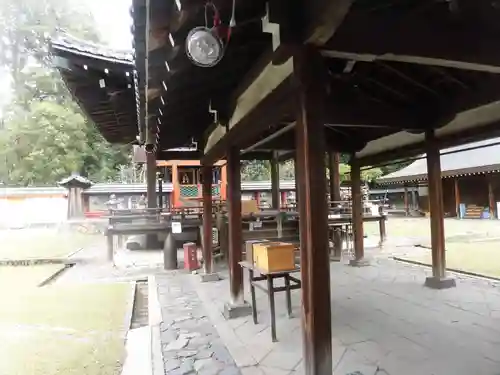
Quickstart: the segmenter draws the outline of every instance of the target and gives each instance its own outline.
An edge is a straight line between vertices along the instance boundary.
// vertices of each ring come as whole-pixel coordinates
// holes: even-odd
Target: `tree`
[[[375,180],[383,174],[382,170],[379,168],[372,168],[368,169],[365,169],[361,171],[361,178],[362,180],[370,183]],[[349,164],[340,163],[339,169],[341,177],[341,181],[343,181],[350,180],[350,176],[351,168]]]
[[[243,160],[242,163],[241,174],[242,172],[242,181],[261,181],[270,180],[270,161],[254,160]]]
[[[14,2],[1,2],[0,7],[0,47],[2,51],[0,62],[11,78],[12,101],[4,108],[3,129],[0,129],[0,159],[6,162],[0,164],[0,179],[12,184],[30,185],[53,184],[73,172],[77,172],[95,181],[104,181],[116,178],[119,174],[120,165],[129,163],[130,148],[125,146],[113,146],[106,142],[91,122],[85,118],[70,96],[57,72],[52,68],[48,52],[48,40],[61,29],[66,29],[73,35],[93,41],[98,40],[93,21],[89,14],[81,9],[76,1],[60,0],[18,0]]]
[[[61,30],[68,30],[74,35],[92,41],[98,41],[98,36],[92,16],[81,6],[81,2],[74,0],[17,0],[15,1],[1,1],[0,7],[0,64],[8,69],[14,84],[14,90],[19,89],[23,82],[22,74],[27,66],[33,65],[36,61],[47,67],[50,63],[47,51],[47,41]]]

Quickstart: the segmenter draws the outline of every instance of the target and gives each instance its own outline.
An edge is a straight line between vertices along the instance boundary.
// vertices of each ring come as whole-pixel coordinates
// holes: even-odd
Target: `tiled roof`
[[[441,169],[443,177],[449,177],[477,173],[490,173],[500,170],[500,138],[494,138],[489,140],[477,142],[459,146],[441,150]],[[417,160],[408,166],[400,170],[377,179],[377,183],[393,183],[423,180],[427,180],[427,163],[424,154],[422,159]]]
[[[60,32],[51,42],[52,48],[63,50],[76,54],[84,55],[88,57],[93,57],[108,60],[115,62],[133,65],[133,50],[118,50],[105,46],[82,40],[64,32]]]
[[[66,178],[65,178],[58,182],[58,185],[62,186],[66,186],[70,184],[71,182],[75,182],[85,186],[91,186],[92,182],[88,179],[78,174],[72,174],[72,175]]]

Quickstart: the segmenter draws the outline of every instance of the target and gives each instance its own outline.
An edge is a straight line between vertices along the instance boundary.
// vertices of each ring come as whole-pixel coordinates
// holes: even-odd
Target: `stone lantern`
[[[58,182],[58,185],[64,187],[68,190],[68,211],[67,217],[68,219],[83,218],[84,216],[84,208],[83,191],[90,187],[92,184],[92,182],[86,178],[74,172],[72,175]]]

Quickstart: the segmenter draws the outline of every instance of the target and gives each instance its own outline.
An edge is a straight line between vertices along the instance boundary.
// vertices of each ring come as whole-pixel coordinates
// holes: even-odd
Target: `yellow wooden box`
[[[242,215],[248,215],[252,214],[257,213],[259,212],[259,208],[258,208],[256,200],[242,200]]]
[[[253,249],[254,254],[253,254],[255,266],[267,272],[272,272],[292,270],[295,268],[294,248],[293,244],[278,242],[264,242],[262,243],[254,244]]]

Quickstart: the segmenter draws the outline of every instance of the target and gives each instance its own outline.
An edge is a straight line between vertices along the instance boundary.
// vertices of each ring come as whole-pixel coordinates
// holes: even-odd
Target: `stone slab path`
[[[172,272],[156,276],[159,300],[162,312],[161,334],[162,348],[165,370],[165,374],[172,375],[198,374],[203,375],[237,375],[241,374],[228,350],[219,336],[195,290],[190,279],[194,276],[180,272]]]
[[[404,264],[389,259],[375,258],[370,267],[354,268],[338,263],[331,263],[332,313],[332,354],[335,375],[500,375],[500,283],[457,275],[457,288],[439,291],[426,288],[422,284],[431,271],[427,268]],[[193,275],[191,281],[210,313],[219,333],[244,375],[303,375],[300,317],[300,291],[292,291],[292,306],[295,317],[288,319],[286,312],[285,298],[282,292],[276,296],[277,334],[279,342],[271,343],[267,296],[257,290],[257,303],[259,324],[255,325],[250,316],[224,322],[220,312],[228,298],[229,285],[227,279],[214,283],[201,284]]]

